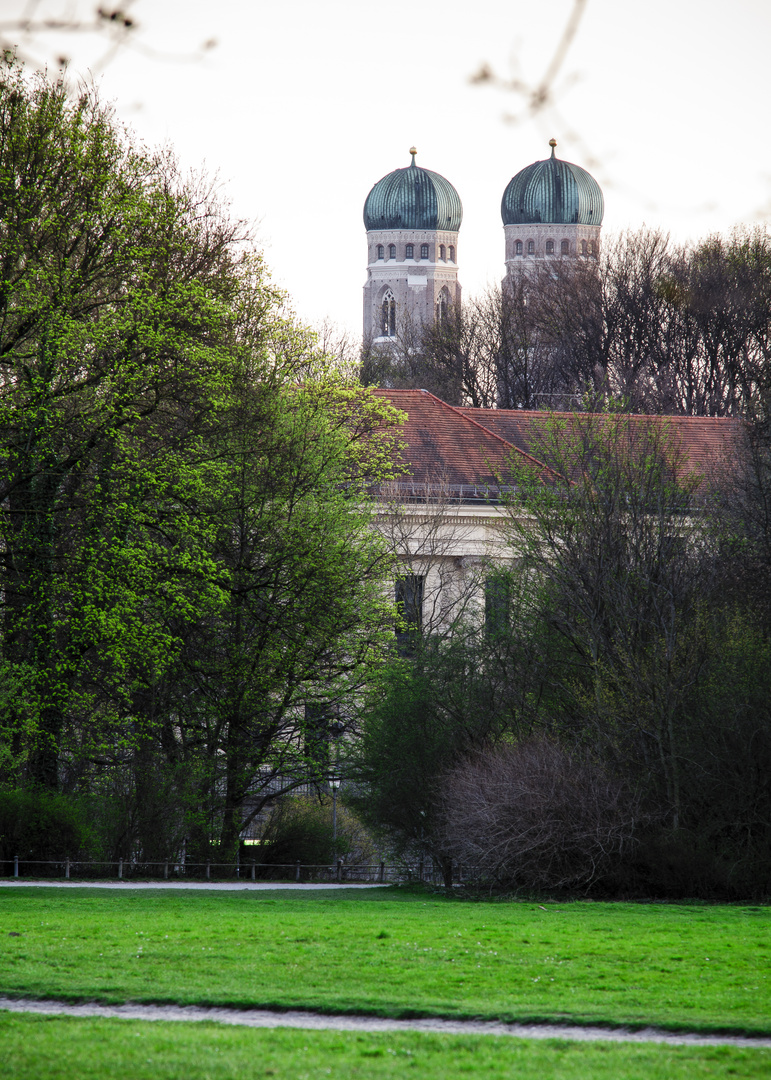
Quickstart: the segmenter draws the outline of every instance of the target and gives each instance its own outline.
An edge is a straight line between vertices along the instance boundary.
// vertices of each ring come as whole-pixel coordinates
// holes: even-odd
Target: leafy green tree
[[[0,71],[0,436],[5,660],[35,672],[37,739],[29,764],[30,775],[42,785],[55,789],[63,727],[84,658],[98,646],[102,662],[111,654],[117,669],[126,650],[143,649],[148,642],[130,641],[140,622],[123,614],[137,610],[136,578],[152,559],[150,549],[128,575],[125,559],[110,560],[131,517],[158,494],[191,482],[182,462],[198,416],[216,401],[228,308],[239,287],[239,261],[233,245],[241,231],[218,213],[210,192],[182,182],[171,159],[134,148],[92,90],[70,101],[62,84],[32,77],[6,59]],[[169,453],[148,452],[148,441],[162,429],[177,438]]]

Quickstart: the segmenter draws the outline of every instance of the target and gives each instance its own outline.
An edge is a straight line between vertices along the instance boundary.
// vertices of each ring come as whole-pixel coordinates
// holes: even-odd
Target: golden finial
[[[414,166],[415,162],[415,157],[417,153],[417,150],[415,146],[412,146],[409,151],[412,156],[412,163]]]
[[[552,138],[549,140],[549,144],[552,149],[551,154],[552,157],[555,157],[555,149],[557,145],[556,139]]]

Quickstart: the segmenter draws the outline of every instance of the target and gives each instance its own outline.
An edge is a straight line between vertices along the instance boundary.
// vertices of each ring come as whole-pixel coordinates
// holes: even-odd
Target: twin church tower
[[[458,236],[462,220],[462,205],[457,191],[443,176],[416,165],[416,148],[411,148],[412,164],[387,174],[373,186],[365,202],[364,215],[368,246],[367,280],[364,289],[364,341],[385,342],[396,335],[400,319],[424,322],[443,318],[450,305],[460,302],[461,288],[458,276]],[[598,254],[604,206],[602,191],[592,176],[580,167],[555,157],[556,141],[551,139],[551,157],[527,166],[513,177],[504,191],[501,208],[505,237],[506,280],[552,259],[591,258]]]

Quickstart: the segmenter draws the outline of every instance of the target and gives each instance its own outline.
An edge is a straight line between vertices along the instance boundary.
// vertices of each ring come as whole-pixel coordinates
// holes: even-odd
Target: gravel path
[[[313,883],[297,883],[205,882],[133,881],[96,882],[76,881],[31,880],[20,879],[0,880],[0,887],[45,887],[68,888],[92,888],[122,890],[151,889],[217,891],[326,890],[388,888],[389,884],[369,883],[329,883],[325,884]]]
[[[172,1021],[212,1021],[232,1025],[261,1028],[289,1027],[302,1029],[365,1032],[415,1031],[454,1035],[480,1034],[535,1039],[558,1038],[580,1041],[601,1041],[700,1046],[728,1045],[747,1048],[771,1048],[771,1038],[675,1033],[649,1028],[634,1031],[622,1028],[584,1027],[564,1025],[533,1025],[493,1022],[433,1019],[415,1020],[400,1020],[344,1015],[326,1015],[297,1011],[245,1010],[188,1006],[163,1006],[132,1004],[109,1006],[90,1003],[73,1005],[58,1002],[0,997],[0,1009],[16,1013]]]

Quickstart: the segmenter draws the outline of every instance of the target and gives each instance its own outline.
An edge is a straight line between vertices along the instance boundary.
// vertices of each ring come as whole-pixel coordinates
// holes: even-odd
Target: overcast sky
[[[21,44],[27,55],[49,61],[63,51],[72,57],[71,75],[93,71],[105,98],[113,100],[118,114],[148,143],[172,142],[183,164],[219,173],[235,213],[252,221],[276,280],[289,291],[299,316],[313,323],[325,317],[359,334],[367,249],[361,211],[370,186],[392,169],[409,165],[409,146],[418,146],[418,163],[444,175],[457,188],[465,210],[459,245],[460,276],[466,295],[480,291],[504,272],[500,196],[514,172],[549,154],[548,139],[558,139],[557,155],[590,169],[605,194],[604,233],[647,225],[661,227],[683,240],[767,220],[771,212],[771,145],[769,141],[771,2],[765,0],[645,0],[586,0],[585,10],[552,88],[553,104],[531,114],[527,92],[471,85],[470,78],[483,64],[532,93],[546,73],[574,7],[573,0],[394,0],[378,3],[341,0],[133,0],[137,48],[124,48],[102,65],[105,43],[87,34],[39,33]],[[90,13],[96,3],[40,0],[37,14]],[[0,0],[0,22],[12,21],[25,7],[21,0]],[[199,46],[212,38],[217,46],[201,52]]]

